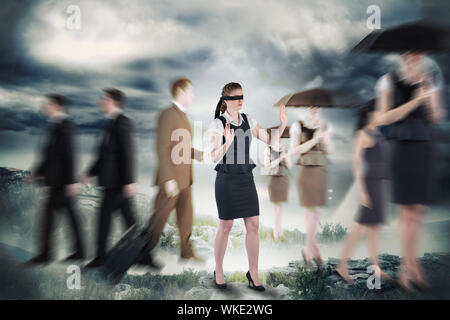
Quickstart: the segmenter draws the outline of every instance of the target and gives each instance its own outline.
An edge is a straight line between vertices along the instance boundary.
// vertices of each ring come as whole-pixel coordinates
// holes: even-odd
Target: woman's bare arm
[[[332,142],[331,135],[328,131],[326,132],[325,132],[323,137],[322,140],[325,147],[326,153],[330,154],[333,153],[334,149],[334,146]]]
[[[442,115],[442,105],[440,99],[440,90],[435,90],[425,89],[425,87],[420,87],[413,98],[407,102],[391,110],[393,103],[392,90],[384,90],[379,93],[377,99],[377,109],[381,111],[376,120],[376,126],[388,125],[399,121],[403,119],[411,112],[422,104],[426,104],[431,113],[431,122],[440,122]],[[426,83],[426,80],[422,81]]]
[[[301,129],[300,127],[300,131],[298,134],[291,138],[291,154],[302,154],[307,152],[312,148],[318,143],[319,143],[321,135],[319,135],[315,134],[311,139],[305,142],[300,144],[299,137],[301,134]]]
[[[358,189],[358,193],[360,198],[360,202],[367,207],[370,207],[370,200],[368,195],[363,173],[363,154],[366,137],[364,132],[360,129],[356,134],[354,145],[353,156],[353,169],[355,181]]]
[[[430,110],[430,119],[432,123],[438,123],[442,121],[445,117],[445,112],[442,103],[442,99],[441,90],[433,90],[430,96],[430,99],[426,102],[427,104],[428,110]]]
[[[228,123],[224,130],[224,134],[220,134],[216,132],[211,132],[210,142],[210,146],[208,154],[210,158],[214,162],[218,162],[226,153],[232,142],[234,138],[234,130],[230,130]],[[225,136],[225,143],[223,143],[223,136]]]
[[[420,105],[421,100],[418,98],[414,98],[398,107],[391,110],[392,104],[392,95],[390,91],[384,89],[379,95],[377,101],[378,104],[377,109],[381,111],[377,117],[375,121],[377,126],[388,125],[399,121],[403,119],[411,112]]]
[[[280,163],[283,159],[287,158],[285,153],[281,153],[279,157],[278,158],[271,161],[270,160],[270,154],[266,153],[264,159],[264,164],[266,168],[274,169],[274,168],[278,167]]]
[[[288,153],[284,153],[286,154],[285,158],[287,167],[290,168],[292,167],[292,162],[289,154]]]
[[[283,106],[280,106],[280,126],[276,129],[272,130],[274,131],[272,137],[268,134],[267,130],[262,128],[258,124],[252,129],[252,133],[260,140],[267,144],[269,144],[277,148],[278,148],[277,143],[282,135],[287,125],[287,116],[286,109],[285,105],[281,105]]]
[[[270,137],[266,129],[262,128],[258,123],[252,130],[252,134],[256,137],[263,142],[267,144],[270,144]]]
[[[275,133],[272,139],[267,130],[263,128],[257,124],[252,130],[253,135],[255,135],[259,140],[276,148],[276,149],[279,147],[276,142],[279,141],[280,138],[285,128],[285,126],[280,127],[277,129],[273,129],[274,133]]]

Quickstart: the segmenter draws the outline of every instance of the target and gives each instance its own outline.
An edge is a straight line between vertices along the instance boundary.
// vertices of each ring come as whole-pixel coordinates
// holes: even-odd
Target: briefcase
[[[113,284],[117,284],[124,276],[129,268],[140,260],[144,255],[150,253],[145,249],[150,240],[150,230],[149,226],[141,229],[136,226],[136,223],[126,231],[122,237],[110,250],[107,254],[105,261],[102,267],[102,271],[105,277]],[[168,199],[164,205],[157,210],[161,210],[167,206],[170,199]]]
[[[107,254],[102,270],[109,281],[115,284],[119,282],[126,273],[128,269],[140,259],[149,240],[149,236],[146,231],[140,230],[134,225],[128,229],[122,237]]]

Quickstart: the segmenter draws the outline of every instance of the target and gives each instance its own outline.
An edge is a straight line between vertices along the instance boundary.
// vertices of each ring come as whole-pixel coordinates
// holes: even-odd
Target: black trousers
[[[74,251],[83,253],[83,246],[80,231],[80,226],[76,211],[75,211],[73,203],[73,197],[69,197],[66,195],[64,187],[51,187],[49,196],[43,215],[42,226],[41,253],[45,255],[51,255],[51,239],[54,223],[55,213],[57,210],[64,209],[68,216],[74,239],[73,247]]]
[[[103,259],[106,255],[106,246],[111,224],[111,219],[114,212],[120,209],[123,218],[127,229],[135,224],[135,217],[134,210],[132,206],[132,199],[124,196],[122,188],[108,188],[104,190],[103,200],[101,206],[98,227],[97,250],[97,257]]]

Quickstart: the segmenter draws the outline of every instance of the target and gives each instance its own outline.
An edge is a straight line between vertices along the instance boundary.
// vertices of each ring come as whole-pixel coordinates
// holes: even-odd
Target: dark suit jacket
[[[131,119],[120,113],[114,120],[107,120],[110,122],[104,127],[102,141],[98,150],[98,157],[88,172],[90,176],[98,176],[98,185],[108,188],[118,188],[134,182],[134,152],[132,136],[133,127]]]
[[[42,159],[39,165],[33,170],[35,175],[39,176],[44,178],[45,185],[53,187],[61,187],[76,182],[74,174],[73,125],[67,118],[53,124],[49,132],[48,140],[42,152]]]

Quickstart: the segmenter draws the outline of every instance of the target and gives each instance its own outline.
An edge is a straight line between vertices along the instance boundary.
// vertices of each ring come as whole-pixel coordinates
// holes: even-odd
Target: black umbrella
[[[435,25],[422,21],[417,21],[382,30],[375,30],[368,35],[355,46],[351,51],[353,52],[370,51],[393,52],[420,51],[450,51],[450,29],[442,26]]]
[[[319,88],[315,89],[302,91],[287,95],[280,99],[274,106],[279,106],[283,104],[287,107],[308,107],[343,108],[349,108],[354,107],[360,104],[360,100],[355,96],[341,91]]]

